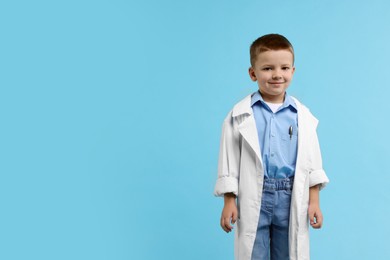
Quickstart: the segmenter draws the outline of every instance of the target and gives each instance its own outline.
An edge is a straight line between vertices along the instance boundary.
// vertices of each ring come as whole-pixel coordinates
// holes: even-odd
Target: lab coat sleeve
[[[238,196],[239,165],[240,159],[240,137],[235,121],[230,112],[224,121],[222,129],[222,133],[220,142],[220,146],[218,168],[218,176],[215,187],[214,192],[214,196],[222,196],[226,193],[233,193]]]
[[[319,142],[318,137],[316,130],[316,126],[311,136],[311,144],[310,142],[311,149],[309,157],[309,175],[310,173],[309,186],[311,187],[319,184],[321,189],[325,187],[329,181],[328,177],[323,169],[322,163],[322,159]]]

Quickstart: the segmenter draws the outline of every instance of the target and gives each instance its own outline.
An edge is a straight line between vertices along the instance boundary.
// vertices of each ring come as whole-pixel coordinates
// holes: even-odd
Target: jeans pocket
[[[280,190],[279,193],[279,207],[284,208],[290,208],[291,202],[292,192],[289,188],[288,190]]]

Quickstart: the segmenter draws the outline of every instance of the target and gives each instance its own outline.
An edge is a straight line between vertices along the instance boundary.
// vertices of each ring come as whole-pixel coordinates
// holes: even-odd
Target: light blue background
[[[289,92],[303,101],[320,120],[319,132],[325,168],[332,183],[320,194],[325,221],[323,230],[311,230],[311,259],[390,259],[389,234],[390,199],[389,144],[390,127],[388,110],[390,55],[390,2],[385,0],[359,1],[286,1],[156,1],[110,1],[106,0],[88,1],[20,1],[0,2],[0,259],[91,259],[95,260],[106,259],[233,259],[233,234],[225,234],[218,225],[223,201],[212,196],[216,174],[221,124],[226,114],[236,102],[257,88],[247,75],[249,63],[249,46],[253,40],[266,33],[280,33],[288,37],[295,47],[297,71]]]

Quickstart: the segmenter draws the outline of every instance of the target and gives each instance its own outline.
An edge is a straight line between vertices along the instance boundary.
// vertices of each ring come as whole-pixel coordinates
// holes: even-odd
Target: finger
[[[321,228],[322,224],[322,215],[320,214],[316,214],[315,217],[315,223],[311,224],[312,227],[316,229],[317,229]]]
[[[234,225],[236,223],[237,219],[237,212],[233,212],[232,219],[231,223]]]
[[[229,232],[227,228],[226,230],[225,223],[225,222],[224,218],[221,218],[221,225],[222,229],[226,232]]]
[[[315,224],[314,213],[309,211],[310,224],[312,225]]]
[[[230,232],[233,228],[230,224],[230,218],[225,218],[224,221],[224,225],[227,232]]]
[[[322,214],[318,214],[317,216],[316,214],[316,223],[319,229],[320,227],[321,229],[323,222],[323,218]]]
[[[317,214],[316,218],[317,222],[317,223],[321,223],[321,225],[323,221],[323,217],[322,214]]]
[[[312,228],[318,229],[321,228],[321,223],[320,222],[316,222],[316,223],[311,224]]]
[[[222,229],[226,232],[230,232],[232,230],[228,227],[230,227],[229,223],[229,219],[227,218],[221,218],[221,225]]]

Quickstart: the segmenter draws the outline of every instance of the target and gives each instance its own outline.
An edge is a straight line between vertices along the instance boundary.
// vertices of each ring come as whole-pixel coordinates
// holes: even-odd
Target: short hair
[[[293,64],[294,62],[294,50],[292,45],[288,40],[287,38],[281,35],[277,34],[268,34],[260,37],[253,42],[250,47],[250,60],[252,68],[255,64],[258,55],[263,52],[271,50],[287,50],[291,52],[293,56]]]

